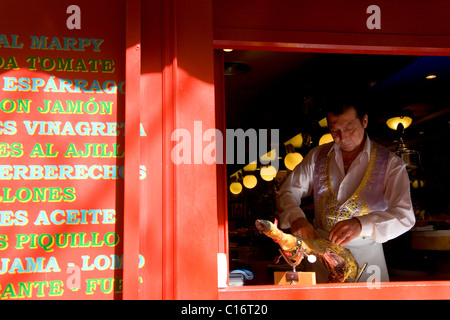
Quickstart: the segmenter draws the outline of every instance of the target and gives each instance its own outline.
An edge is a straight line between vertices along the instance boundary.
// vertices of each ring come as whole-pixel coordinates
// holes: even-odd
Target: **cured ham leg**
[[[284,233],[274,224],[267,220],[262,220],[258,219],[255,223],[257,229],[273,240],[278,243],[282,250],[289,259],[299,264],[303,257],[303,251],[308,255],[313,255],[319,258],[329,271],[329,282],[343,282],[349,279],[356,279],[358,271],[358,264],[354,258],[350,250],[322,238],[316,239],[302,239],[290,234]]]

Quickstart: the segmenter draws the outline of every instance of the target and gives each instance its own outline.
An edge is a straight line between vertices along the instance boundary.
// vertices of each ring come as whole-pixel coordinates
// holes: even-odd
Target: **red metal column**
[[[170,148],[174,145],[171,134],[176,130],[186,130],[190,133],[191,145],[198,144],[203,146],[202,131],[199,135],[194,129],[194,123],[200,120],[203,131],[215,127],[214,84],[214,67],[212,41],[212,0],[191,1],[187,0],[164,1],[163,24],[164,28],[163,93],[163,123],[165,127],[164,146],[164,164],[166,168],[164,183],[164,219],[163,223],[164,239],[164,298],[185,299],[214,299],[218,297],[217,282],[217,247],[218,235],[216,178],[216,166],[204,163],[194,163],[194,159],[202,158],[203,150],[192,149],[191,162],[174,165]]]
[[[163,177],[162,186],[163,192],[162,223],[163,243],[162,254],[163,280],[162,295],[163,299],[175,299],[174,286],[174,263],[174,244],[175,240],[174,231],[174,209],[176,198],[174,190],[174,164],[171,160],[170,154],[174,144],[171,140],[171,135],[174,129],[174,122],[175,116],[174,112],[176,84],[176,75],[175,71],[176,65],[175,53],[176,41],[174,15],[174,1],[161,1],[162,11],[162,49],[162,95],[163,103],[162,107],[163,145]]]
[[[140,298],[149,299],[214,299],[218,297],[217,282],[217,247],[218,235],[216,179],[216,166],[203,163],[197,164],[191,163],[175,164],[172,158],[172,150],[177,143],[173,139],[173,134],[177,129],[190,132],[192,147],[195,139],[202,144],[201,137],[194,137],[194,121],[201,121],[203,130],[215,128],[214,83],[214,67],[212,43],[212,0],[191,1],[185,0],[149,0],[142,3],[142,27],[141,110],[141,122],[148,136],[141,138],[141,164],[147,165],[147,178],[141,182],[142,187],[140,214],[140,252],[147,261],[141,272],[143,282],[141,286]]]
[[[140,292],[140,299],[163,299],[163,248],[167,247],[163,239],[163,220],[166,216],[166,203],[163,199],[166,184],[163,178],[167,172],[167,166],[164,161],[167,147],[170,151],[165,138],[163,122],[163,77],[162,72],[163,68],[162,31],[162,0],[152,1],[141,2],[141,109],[141,124],[146,135],[141,137],[140,151],[141,155],[141,163],[146,169],[146,178],[141,181],[141,201],[139,222],[140,252],[145,257],[145,266],[139,270],[142,280]]]
[[[139,287],[139,216],[140,210],[139,206],[140,186],[139,173],[140,151],[140,35],[140,0],[126,0],[126,79],[125,114],[125,158],[124,203],[124,223],[123,248],[124,252],[123,277],[123,299],[137,299]]]
[[[227,257],[229,255],[228,236],[228,213],[227,195],[228,191],[227,184],[227,173],[225,160],[224,163],[216,165],[217,171],[217,189],[218,207],[217,211],[218,219],[218,230],[219,234],[218,245],[218,249],[220,253],[226,253]],[[216,128],[220,130],[222,133],[226,133],[226,123],[224,87],[224,58],[222,50],[216,50],[214,54],[215,74],[215,101],[216,123]],[[223,148],[223,159],[226,159],[226,148]],[[224,146],[226,146],[226,135],[224,135],[223,140]]]

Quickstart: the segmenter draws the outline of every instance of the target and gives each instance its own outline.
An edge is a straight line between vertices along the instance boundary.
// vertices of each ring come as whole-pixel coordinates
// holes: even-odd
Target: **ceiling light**
[[[277,154],[276,149],[273,149],[266,154],[261,156],[260,159],[262,163],[267,163],[275,160],[277,156]]]
[[[242,180],[242,170],[239,170],[230,176],[231,183],[229,187],[230,192],[235,195],[237,195],[241,193],[243,188],[241,183],[238,181]]]
[[[319,145],[321,145],[331,142],[335,141],[334,140],[331,134],[329,133],[327,133],[323,135],[322,136],[319,141]]]
[[[413,114],[412,112],[407,110],[403,110],[394,115],[386,121],[386,123],[390,129],[395,130],[399,136],[398,141],[399,141],[397,149],[395,152],[398,156],[400,156],[406,165],[407,172],[408,171],[414,170],[420,167],[420,156],[419,152],[407,148],[406,144],[403,137],[404,130],[410,126],[412,122]]]
[[[426,75],[426,79],[433,79],[437,77],[436,75],[432,74],[427,76]]]
[[[298,134],[284,143],[286,146],[290,144],[295,148],[301,148],[303,145],[303,137],[302,133],[300,133]]]
[[[303,159],[303,157],[300,153],[296,152],[294,153],[288,153],[285,158],[284,161],[286,168],[292,171],[298,164],[300,164]]]
[[[425,184],[424,180],[414,179],[412,183],[412,187],[415,189],[423,188]]]
[[[244,171],[248,172],[252,172],[256,170],[257,168],[257,162],[255,161],[252,162],[246,165],[243,169]]]
[[[318,122],[318,123],[320,127],[325,128],[323,127],[328,127],[327,118],[325,117]]]
[[[242,187],[241,183],[237,182],[232,182],[234,183],[231,183],[229,188],[231,193],[232,193],[236,195],[242,192],[243,187]]]
[[[284,160],[284,161],[286,168],[292,171],[303,159],[303,157],[300,153],[296,152],[292,144],[287,144],[286,146],[286,150],[287,154]]]
[[[408,116],[404,115],[406,116],[400,115],[402,116],[397,116],[389,118],[386,122],[387,126],[391,129],[393,130],[397,130],[400,124],[404,127],[402,128],[405,129],[409,127],[411,125],[412,121],[412,117]]]
[[[232,49],[223,49],[224,52],[231,52],[234,50]]]
[[[249,175],[244,176],[243,181],[244,186],[249,189],[250,189],[254,188],[257,184],[257,177],[251,174]]]
[[[275,177],[277,173],[277,171],[275,167],[271,165],[266,165],[268,166],[262,166],[260,172],[261,177],[266,181],[272,181]]]

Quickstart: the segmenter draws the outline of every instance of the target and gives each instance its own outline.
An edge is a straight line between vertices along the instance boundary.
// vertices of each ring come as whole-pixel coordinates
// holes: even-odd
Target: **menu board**
[[[123,242],[122,223],[123,210],[124,148],[125,52],[124,1],[77,1],[77,6],[61,1],[15,1],[2,1],[0,33],[0,299],[88,299],[110,299],[122,297]]]

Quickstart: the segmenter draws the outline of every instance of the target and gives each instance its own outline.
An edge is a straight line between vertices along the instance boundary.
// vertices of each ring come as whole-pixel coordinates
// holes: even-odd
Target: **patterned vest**
[[[367,168],[359,185],[354,192],[352,196],[340,205],[332,188],[330,173],[330,164],[331,160],[334,155],[334,149],[330,151],[333,145],[333,142],[323,146],[319,152],[316,162],[314,176],[314,198],[316,215],[316,223],[317,227],[329,231],[337,222],[349,219],[353,217],[365,215],[373,211],[382,211],[386,210],[386,204],[384,200],[384,182],[389,151],[372,141],[372,148],[369,161]]]

